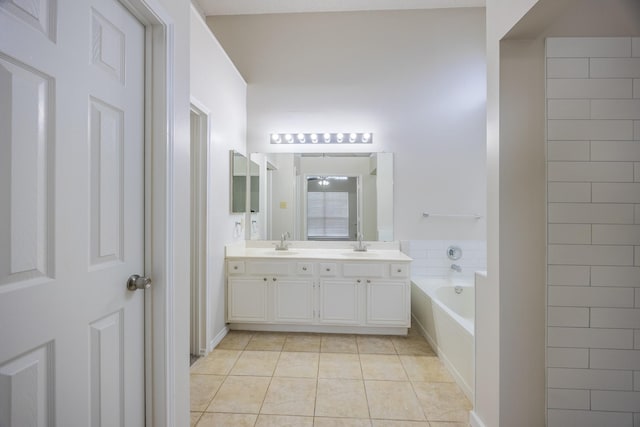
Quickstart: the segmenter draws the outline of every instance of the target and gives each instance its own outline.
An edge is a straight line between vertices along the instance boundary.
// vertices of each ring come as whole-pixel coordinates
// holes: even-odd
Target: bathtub
[[[412,277],[411,290],[411,308],[414,325],[427,340],[472,403],[474,401],[474,315],[475,299],[473,281],[472,277],[467,280],[461,279],[454,281],[448,278],[424,277]],[[455,291],[455,286],[460,286],[462,290],[458,295]]]

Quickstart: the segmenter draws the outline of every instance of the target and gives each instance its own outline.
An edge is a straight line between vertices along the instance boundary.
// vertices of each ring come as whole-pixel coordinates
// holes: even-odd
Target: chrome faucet
[[[462,273],[462,269],[460,265],[456,264],[451,264],[451,269],[455,271],[460,273],[461,271]]]
[[[288,250],[289,244],[286,239],[291,237],[290,236],[289,232],[285,232],[281,234],[281,239],[279,244],[276,244],[275,250],[280,251]]]
[[[367,247],[368,245],[363,243],[362,238],[363,240],[363,234],[360,232],[358,232],[357,235],[358,244],[356,245],[354,245],[354,251],[359,252],[365,252],[367,251]]]

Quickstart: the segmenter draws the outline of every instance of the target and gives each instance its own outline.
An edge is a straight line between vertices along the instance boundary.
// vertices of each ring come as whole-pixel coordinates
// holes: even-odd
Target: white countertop
[[[227,259],[249,258],[256,259],[293,259],[316,260],[373,261],[410,262],[412,259],[400,251],[397,242],[366,242],[368,247],[366,252],[358,252],[353,249],[354,242],[324,242],[290,241],[288,250],[275,250],[275,245],[280,242],[261,241],[257,242],[250,241],[245,243],[232,244],[225,247],[225,255]]]

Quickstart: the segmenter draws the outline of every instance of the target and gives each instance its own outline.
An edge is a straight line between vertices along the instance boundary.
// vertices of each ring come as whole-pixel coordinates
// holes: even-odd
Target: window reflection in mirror
[[[308,240],[356,240],[359,225],[358,214],[359,187],[358,177],[336,176],[306,176],[306,236]]]

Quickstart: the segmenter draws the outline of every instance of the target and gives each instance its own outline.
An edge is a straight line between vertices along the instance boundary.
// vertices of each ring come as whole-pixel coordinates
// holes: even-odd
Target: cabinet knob
[[[361,283],[361,280],[359,279],[357,279],[357,283]]]
[[[402,269],[398,268],[400,269],[397,269],[397,272],[400,273],[402,272]]]
[[[237,265],[233,267],[234,270],[238,270],[238,266]]]
[[[326,271],[329,272],[332,270],[330,268],[326,268]]]
[[[277,279],[275,277],[271,279],[274,281],[274,283]]]
[[[264,281],[268,281],[267,280],[266,276],[265,278],[263,278]]]
[[[371,283],[371,280],[367,279],[367,283]]]
[[[307,271],[307,267],[305,266],[306,267],[302,267],[303,272],[304,271]]]

